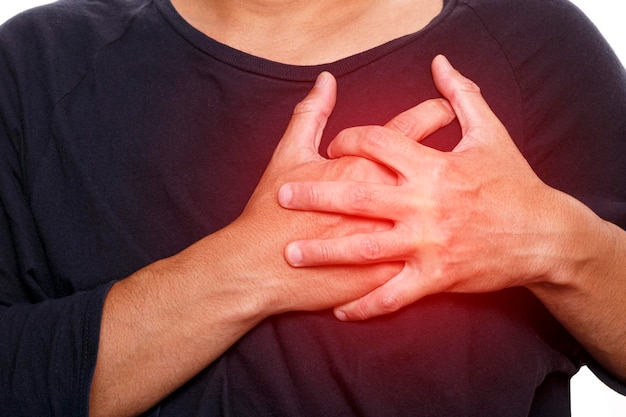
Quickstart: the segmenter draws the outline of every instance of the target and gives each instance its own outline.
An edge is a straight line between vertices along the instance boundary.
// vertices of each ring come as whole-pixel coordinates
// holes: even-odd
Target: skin
[[[420,30],[442,10],[443,0],[344,0],[340,2],[333,0],[320,0],[316,1],[296,0],[172,0],[172,4],[185,19],[200,31],[220,42],[247,53],[281,63],[297,65],[315,65],[335,61],[380,45],[386,42]]]
[[[484,101],[477,86],[453,69],[447,60],[440,56],[434,60],[432,69],[435,82],[442,95],[449,100],[457,115],[463,131],[463,138],[453,152],[445,153],[428,148],[409,138],[386,132],[381,128],[346,130],[331,143],[328,150],[331,157],[359,156],[379,162],[394,171],[400,178],[395,186],[362,182],[303,182],[283,185],[278,194],[281,206],[293,209],[340,213],[387,220],[393,223],[393,229],[328,239],[297,241],[286,246],[285,257],[295,267],[341,264],[368,264],[387,261],[402,261],[405,265],[400,273],[369,294],[335,309],[336,316],[343,320],[360,320],[395,311],[430,294],[445,292],[488,292],[516,286],[527,286],[599,362],[622,380],[626,380],[626,327],[618,318],[626,316],[626,232],[600,218],[579,201],[543,183],[531,169],[503,126]]]

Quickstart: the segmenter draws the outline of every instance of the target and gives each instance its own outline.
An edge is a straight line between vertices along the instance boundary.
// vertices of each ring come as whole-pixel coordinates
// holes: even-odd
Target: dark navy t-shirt
[[[478,86],[540,178],[579,199],[604,218],[626,228],[626,76],[616,57],[587,19],[565,0],[446,0],[443,11],[425,29],[348,58],[320,66],[292,66],[261,59],[222,45],[195,30],[178,15],[168,0],[65,0],[25,13],[2,26],[0,34],[0,416],[86,416],[91,378],[96,360],[102,304],[110,284],[157,260],[171,255],[235,220],[248,200],[288,122],[293,106],[306,95],[321,70],[331,71],[338,79],[338,103],[325,132],[322,148],[344,127],[384,123],[396,114],[438,94],[431,79],[430,61],[441,52]],[[283,314],[263,321],[205,370],[147,414],[158,416],[569,416],[569,379],[587,358],[580,346],[528,290],[516,288],[489,294],[444,294],[428,297],[392,315],[356,323],[339,322],[328,312]],[[456,123],[429,137],[427,145],[449,151],[461,136]]]

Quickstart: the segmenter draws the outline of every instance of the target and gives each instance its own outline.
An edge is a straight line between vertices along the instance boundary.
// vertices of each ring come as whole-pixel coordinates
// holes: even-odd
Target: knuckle
[[[469,79],[466,78],[465,77],[461,83],[461,89],[465,91],[475,93],[479,93],[481,92],[480,88],[476,83]]]
[[[343,140],[358,134],[358,129],[355,127],[349,127],[343,129],[337,133],[334,139],[334,141]]]
[[[429,161],[430,163],[430,172],[435,184],[439,186],[447,182],[451,174],[453,168],[452,163],[449,158],[433,158]]]
[[[369,159],[358,157],[346,157],[345,160],[346,163],[341,167],[342,171],[341,177],[355,181],[364,181],[377,182],[378,177],[381,170],[381,165]],[[374,178],[374,181],[370,180]]]
[[[306,195],[307,203],[311,206],[316,208],[319,203],[320,199],[320,195],[319,190],[315,185],[311,184],[309,184],[306,188]]]
[[[341,180],[358,180],[363,174],[364,170],[359,161],[361,158],[350,156],[345,156],[340,159],[338,159],[336,164],[331,167],[332,171],[332,177]]]
[[[380,303],[380,307],[382,312],[387,313],[391,313],[399,310],[402,306],[401,300],[397,296],[393,294],[388,294],[381,298]]]
[[[374,261],[379,259],[382,251],[380,246],[378,242],[370,238],[364,238],[360,243],[360,252],[361,258],[365,261]]]
[[[447,100],[443,99],[434,99],[436,100],[431,100],[426,103],[429,107],[429,113],[433,113],[437,118],[444,119],[449,119],[455,117],[454,113],[449,104],[447,104]]]
[[[481,94],[481,89],[476,83],[469,79],[464,78],[464,79],[460,81],[459,89],[455,89],[452,93],[453,100],[457,100],[461,98],[461,95],[469,93],[474,94]]]
[[[401,114],[393,119],[388,123],[388,127],[393,130],[397,132],[406,136],[410,136],[412,131],[414,130],[413,123],[406,114]]]
[[[310,98],[306,98],[295,105],[293,112],[294,116],[313,113],[317,110],[316,104],[314,100]]]
[[[366,211],[370,207],[373,200],[372,192],[367,186],[362,184],[359,184],[351,187],[349,194],[349,203],[351,208],[358,211]]]
[[[453,267],[453,263],[445,259],[449,256],[442,255],[440,261],[432,269],[430,275],[430,279],[439,290],[445,292],[454,290],[459,284],[459,278],[455,272],[455,268]]]
[[[306,98],[295,105],[292,115],[292,119],[308,120],[312,121],[316,123],[323,123],[324,121],[330,114],[328,109],[321,107],[317,100],[310,98]]]
[[[346,128],[337,133],[331,143],[329,150],[332,149],[332,146],[338,144],[343,144],[348,142],[358,137],[358,130],[354,127],[349,127],[351,128]]]
[[[321,243],[317,246],[317,257],[316,262],[322,264],[323,264],[329,261],[331,257],[331,253],[330,249],[327,244]]]
[[[468,91],[479,94],[482,94],[481,88],[474,82],[470,80],[467,82],[465,88],[467,88]]]
[[[365,134],[365,139],[362,144],[374,152],[378,149],[385,147],[389,140],[388,135],[388,129],[378,126],[367,126]]]
[[[353,314],[354,317],[360,320],[364,320],[369,318],[373,315],[370,311],[370,307],[366,299],[361,299],[356,305]]]

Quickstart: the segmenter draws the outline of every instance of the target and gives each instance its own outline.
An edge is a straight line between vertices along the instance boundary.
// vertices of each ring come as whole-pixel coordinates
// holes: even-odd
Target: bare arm
[[[621,380],[626,382],[626,326],[624,322],[626,315],[626,232],[618,227],[601,219],[581,203],[568,196],[561,195],[562,203],[559,208],[566,223],[567,236],[555,242],[555,247],[560,255],[554,260],[543,282],[527,285],[558,319],[599,363]]]
[[[362,319],[394,311],[427,295],[442,292],[488,292],[516,286],[528,286],[599,362],[626,381],[626,302],[626,232],[602,220],[579,201],[546,185],[533,172],[502,125],[486,104],[477,86],[453,69],[442,56],[433,61],[433,75],[440,92],[451,102],[463,129],[463,139],[452,153],[442,153],[380,127],[368,132],[348,131],[336,138],[329,149],[330,156],[360,155],[383,163],[399,175],[399,183],[395,186],[349,182],[311,182],[287,184],[280,190],[281,205],[293,209],[326,211],[389,219],[395,224],[391,230],[339,238],[298,241],[287,246],[286,259],[296,267],[342,263],[370,263],[385,260],[403,260],[405,266],[399,274],[366,296],[335,309],[336,315],[343,320]]]
[[[251,283],[239,279],[219,280],[219,272],[235,277],[228,270],[228,259],[222,258],[214,250],[219,247],[226,251],[231,244],[226,230],[211,236],[171,258],[156,262],[113,286],[105,302],[102,321],[98,357],[90,395],[90,416],[125,416],[136,415],[148,409],[184,383],[209,364],[263,318],[262,299],[255,294]]]

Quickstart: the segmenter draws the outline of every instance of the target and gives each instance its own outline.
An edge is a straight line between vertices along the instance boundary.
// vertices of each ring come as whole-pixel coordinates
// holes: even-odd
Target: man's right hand
[[[231,237],[236,246],[231,248],[237,257],[239,270],[230,273],[236,276],[242,273],[262,298],[259,303],[268,307],[264,314],[271,314],[291,310],[318,310],[332,307],[359,294],[363,294],[383,284],[401,269],[402,265],[396,262],[380,263],[374,265],[330,266],[322,268],[293,268],[284,261],[283,250],[292,239],[338,237],[353,233],[388,229],[392,227],[391,222],[322,212],[298,212],[282,208],[277,201],[279,186],[290,181],[316,180],[323,181],[352,180],[397,185],[397,174],[382,165],[367,159],[350,156],[332,160],[324,158],[319,154],[319,145],[326,122],[334,107],[336,92],[336,81],[329,73],[322,73],[308,96],[296,106],[290,122],[258,186],[241,216],[229,229],[239,232]],[[455,117],[450,107],[441,100],[430,100],[396,117],[387,127],[374,126],[358,127],[367,135],[378,135],[383,141],[390,135],[409,135],[417,140],[447,124]],[[357,201],[368,196],[355,193],[351,198]]]
[[[328,160],[319,155],[318,149],[325,124],[334,106],[336,87],[334,77],[323,73],[313,89],[297,107],[265,173],[240,217],[227,227],[208,236],[174,256],[154,263],[113,285],[106,299],[103,311],[97,364],[91,388],[90,416],[116,416],[137,415],[156,404],[211,363],[264,318],[281,312],[299,310],[319,310],[339,305],[362,296],[381,285],[400,271],[402,265],[392,262],[376,265],[331,266],[312,268],[293,268],[285,261],[284,250],[288,242],[301,239],[335,237],[353,233],[391,228],[387,222],[326,213],[288,210],[278,205],[278,190],[283,183],[306,180],[336,181],[351,180],[396,184],[396,174],[378,164],[363,158],[350,157]],[[379,135],[382,141],[389,135],[408,135],[418,139],[454,119],[452,111],[441,100],[432,100],[400,115],[387,127],[362,127],[364,135]],[[351,195],[356,201],[367,196]]]

